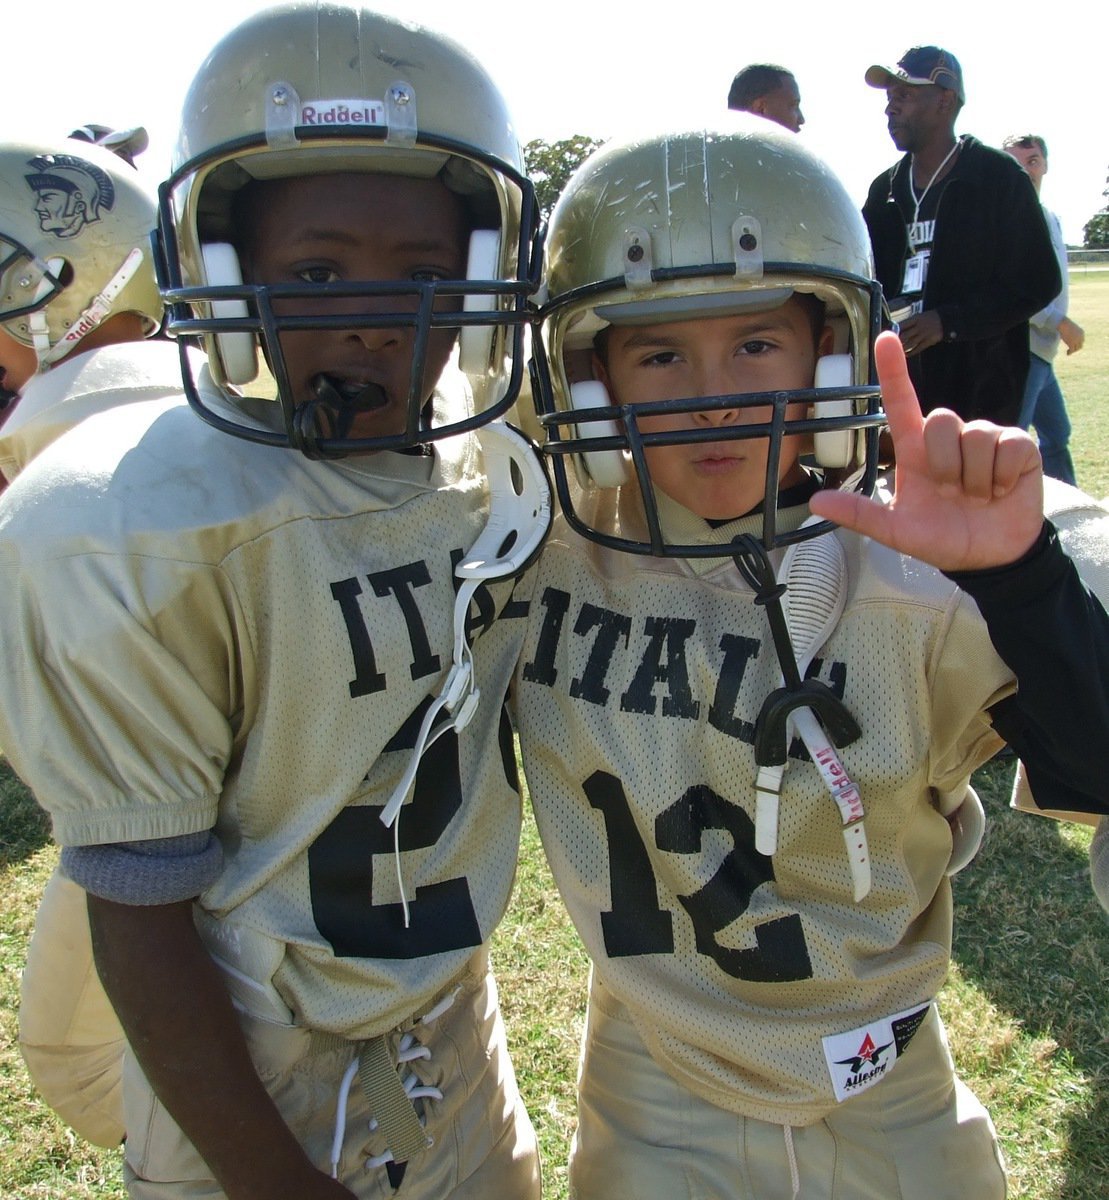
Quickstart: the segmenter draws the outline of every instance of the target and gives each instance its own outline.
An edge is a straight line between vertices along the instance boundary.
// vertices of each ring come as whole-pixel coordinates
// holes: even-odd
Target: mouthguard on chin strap
[[[342,439],[348,437],[354,421],[359,414],[383,408],[388,402],[387,391],[372,381],[350,395],[343,394],[341,380],[322,372],[312,377],[311,386],[314,398],[296,407],[292,418],[299,448],[310,458],[324,458],[329,456],[317,448],[320,439]]]
[[[794,732],[800,737],[840,813],[855,902],[861,901],[871,889],[871,874],[861,794],[843,766],[836,751],[861,737],[861,730],[844,703],[820,680],[803,678],[804,671],[838,624],[846,599],[845,554],[833,531],[815,538],[795,543],[787,549],[776,577],[762,545],[749,535],[737,540],[735,563],[756,594],[755,602],[765,606],[781,671],[781,685],[766,698],[756,723],[756,850],[767,856],[777,852],[779,802],[783,775],[788,764],[788,746]]]
[[[545,540],[553,516],[550,486],[538,455],[524,436],[500,420],[476,429],[489,486],[489,511],[484,529],[454,569],[459,582],[453,613],[454,644],[451,670],[424,715],[408,766],[380,816],[382,823],[394,829],[396,869],[406,929],[409,924],[409,909],[402,878],[399,845],[399,819],[402,806],[413,785],[423,753],[448,730],[462,731],[473,717],[480,697],[466,627],[471,601],[482,584],[515,576],[523,571]],[[435,724],[445,709],[446,718]]]
[[[322,372],[314,376],[312,382],[312,390],[320,403],[340,411],[348,410],[352,413],[368,412],[384,407],[389,400],[384,388],[373,382],[367,383],[356,392],[345,394],[341,380]]]

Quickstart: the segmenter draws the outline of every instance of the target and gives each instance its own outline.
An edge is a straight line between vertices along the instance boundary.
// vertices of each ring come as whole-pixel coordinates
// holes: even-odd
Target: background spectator
[[[893,70],[875,64],[865,72],[866,83],[886,90],[889,133],[904,157],[873,181],[863,211],[870,233],[876,270],[910,364],[910,373],[925,413],[940,406],[952,409],[965,419],[986,418],[1002,424],[1017,424],[1028,370],[1028,319],[1060,290],[1059,270],[1035,191],[1010,157],[966,134],[956,138],[954,126],[965,99],[962,71],[954,55],[933,45],[910,49]]]
[[[750,64],[737,73],[730,88],[728,99],[729,109],[754,113],[773,121],[797,134],[805,121],[801,108],[799,87],[792,73],[783,67],[770,64]]]
[[[1035,427],[1046,474],[1076,486],[1075,473],[1068,446],[1071,428],[1062,392],[1053,369],[1053,362],[1061,339],[1066,344],[1068,355],[1081,349],[1084,343],[1084,329],[1068,317],[1068,281],[1066,248],[1058,215],[1044,207],[1043,211],[1060,269],[1062,288],[1054,300],[1030,319],[1030,361],[1019,421],[1022,428]],[[1048,171],[1048,154],[1045,140],[1037,134],[1007,136],[1002,147],[1025,169],[1039,197],[1043,177]]]

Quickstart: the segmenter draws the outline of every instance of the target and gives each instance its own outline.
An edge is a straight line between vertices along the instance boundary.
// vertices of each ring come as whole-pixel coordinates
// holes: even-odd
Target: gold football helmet
[[[173,333],[203,337],[212,376],[238,410],[280,412],[266,427],[212,410],[186,369],[186,394],[203,419],[230,433],[267,444],[292,446],[315,458],[402,447],[478,427],[508,410],[520,390],[529,296],[538,285],[538,219],[533,190],[524,173],[520,144],[502,98],[487,74],[465,50],[439,34],[350,4],[322,1],[269,8],[249,18],[220,41],[199,70],[186,99],[172,175],[161,189],[162,282]],[[276,314],[274,288],[242,280],[236,246],[235,198],[250,181],[354,171],[440,180],[463,200],[472,229],[467,278],[329,283],[329,296],[366,298],[366,315],[334,317],[288,315],[290,300],[311,298],[318,284],[281,285]],[[349,437],[351,399],[324,387],[321,399],[297,403],[285,369],[280,334],[293,330],[352,327],[416,329],[406,431],[379,437]],[[428,332],[445,327],[458,330],[458,365],[468,378],[472,400],[465,412],[431,414],[421,381]],[[276,397],[255,384],[260,350],[276,383]]]
[[[134,170],[109,151],[74,141],[51,143],[7,143],[0,146],[0,325],[14,340],[34,350],[41,371],[63,359],[93,330],[115,313],[140,313],[149,334],[156,333],[162,318],[162,304],[155,280],[150,239],[156,220],[155,202]]]
[[[663,531],[643,449],[645,435],[653,445],[701,440],[694,431],[642,434],[637,423],[652,405],[613,402],[588,366],[595,337],[607,326],[683,321],[777,307],[796,292],[814,294],[822,303],[840,352],[819,359],[814,387],[801,393],[760,393],[669,401],[668,412],[772,406],[770,422],[721,424],[712,435],[715,440],[769,438],[773,446],[791,434],[804,434],[813,448],[807,461],[828,483],[871,490],[876,476],[878,431],[882,421],[871,346],[880,326],[880,290],[872,278],[868,236],[859,212],[834,174],[793,137],[758,118],[737,115],[734,125],[715,130],[681,131],[607,145],[582,164],[567,185],[550,218],[540,330],[533,366],[533,395],[563,510],[581,534],[628,552],[683,557],[729,554],[727,544],[672,544]],[[612,487],[638,478],[648,533],[642,539],[590,526],[579,500],[588,489]],[[786,532],[777,524],[778,454],[768,454],[762,537],[766,549],[815,536],[828,529],[827,521]],[[788,405],[806,404],[804,419],[787,417]],[[575,467],[578,487],[571,487],[567,459]]]

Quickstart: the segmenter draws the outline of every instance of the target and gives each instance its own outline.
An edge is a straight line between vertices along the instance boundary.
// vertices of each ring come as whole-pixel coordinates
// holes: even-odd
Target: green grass
[[[976,776],[990,819],[987,841],[976,862],[956,880],[956,944],[952,975],[940,999],[960,1073],[991,1110],[1009,1163],[1011,1200],[1103,1200],[1109,1169],[1109,1042],[1105,1030],[1105,966],[1109,956],[1109,922],[1091,897],[1087,872],[1088,830],[1008,811],[1011,765],[991,763]],[[566,1151],[574,1120],[574,1079],[584,1011],[587,961],[557,896],[529,817],[514,901],[494,940],[494,956],[518,1079],[539,1136],[543,1156],[546,1200],[566,1200]],[[117,1154],[92,1149],[73,1137],[33,1095],[14,1042],[18,981],[37,897],[56,859],[45,824],[23,789],[0,762],[0,1048],[0,1195],[13,1200],[123,1200]]]
[[[1070,314],[1085,330],[1085,346],[1077,354],[1067,355],[1064,347],[1055,359],[1055,369],[1064,394],[1073,429],[1070,446],[1079,486],[1096,497],[1109,498],[1109,270],[1072,269],[1070,273]]]

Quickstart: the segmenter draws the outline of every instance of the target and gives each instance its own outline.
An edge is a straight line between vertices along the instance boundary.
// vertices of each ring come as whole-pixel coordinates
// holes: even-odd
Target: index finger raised
[[[905,355],[898,336],[890,331],[880,333],[875,343],[875,361],[882,397],[883,405],[895,446],[905,437],[920,433],[924,421],[917,396],[909,375]]]

